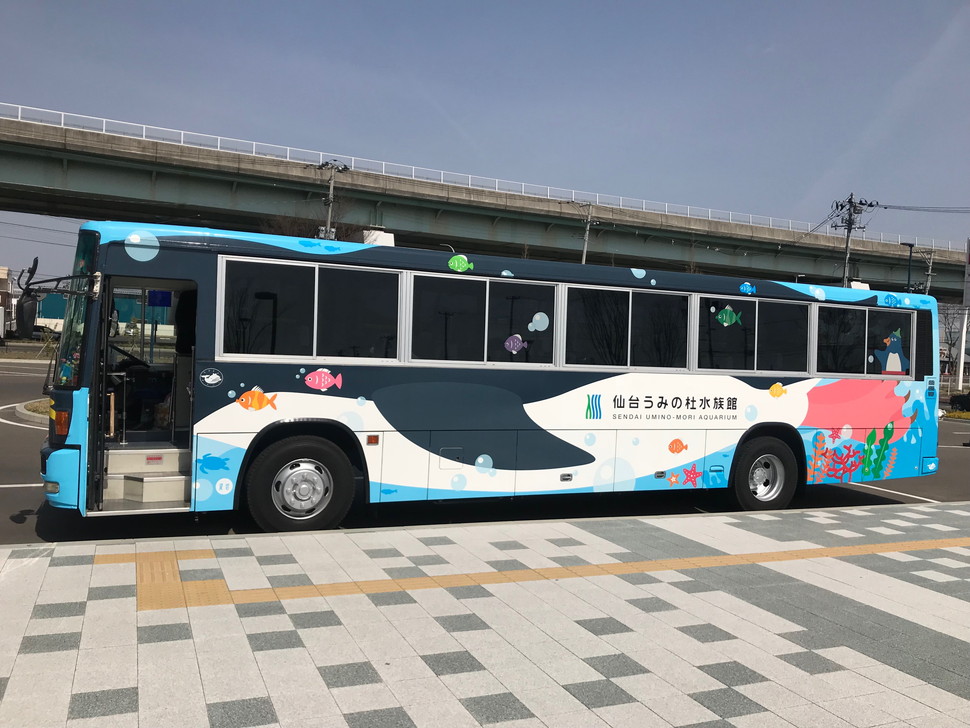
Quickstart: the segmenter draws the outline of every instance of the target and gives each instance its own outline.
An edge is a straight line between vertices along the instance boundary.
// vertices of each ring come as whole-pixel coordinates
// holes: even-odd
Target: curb
[[[16,406],[15,410],[17,417],[27,422],[35,424],[46,424],[50,420],[48,416],[43,415],[30,412],[25,408],[25,403],[21,403]]]

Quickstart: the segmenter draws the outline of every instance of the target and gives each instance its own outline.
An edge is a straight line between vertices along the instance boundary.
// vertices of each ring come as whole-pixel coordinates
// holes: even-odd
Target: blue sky
[[[834,201],[851,193],[893,205],[968,206],[970,169],[970,1],[904,0],[781,2],[770,0],[647,2],[493,1],[487,3],[299,0],[281,3],[227,2],[7,2],[0,31],[0,101],[523,182],[819,223]],[[43,271],[56,275],[69,265],[69,247],[34,242],[69,243],[73,221],[0,214],[0,264],[19,268],[39,253]],[[871,231],[962,241],[970,234],[970,216],[879,210],[866,221]]]

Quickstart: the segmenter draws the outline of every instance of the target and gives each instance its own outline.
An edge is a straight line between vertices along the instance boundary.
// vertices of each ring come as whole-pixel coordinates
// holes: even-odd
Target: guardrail
[[[808,233],[816,226],[811,223],[780,218],[704,208],[696,206],[650,201],[622,196],[600,194],[445,171],[402,164],[179,130],[12,104],[0,103],[0,117],[28,122],[96,132],[107,134],[277,159],[306,164],[319,165],[332,160],[346,165],[354,170],[397,177],[583,204],[593,204],[629,210],[643,211]],[[895,244],[965,251],[967,243],[864,231],[853,238]],[[844,237],[832,228],[824,228],[820,234]]]

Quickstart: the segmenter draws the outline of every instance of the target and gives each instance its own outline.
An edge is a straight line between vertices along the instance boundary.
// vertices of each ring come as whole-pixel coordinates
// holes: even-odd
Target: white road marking
[[[931,503],[941,503],[942,501],[935,500],[907,493],[900,492],[871,485],[864,483],[851,482],[850,485],[863,487],[883,492],[901,496],[913,498]]]
[[[47,430],[48,426],[42,426],[31,424],[24,422],[17,422],[5,419],[0,416],[0,423],[32,429]],[[0,411],[7,409],[14,408],[19,405],[15,404],[0,406]]]
[[[26,488],[43,487],[43,483],[28,483],[26,484],[0,484],[0,489],[12,488]]]

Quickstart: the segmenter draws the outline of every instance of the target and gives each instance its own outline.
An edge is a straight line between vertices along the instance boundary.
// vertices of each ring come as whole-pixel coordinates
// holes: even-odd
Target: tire
[[[782,509],[788,506],[796,491],[799,481],[798,464],[790,448],[779,439],[772,437],[757,437],[745,443],[739,450],[735,459],[732,483],[735,498],[743,510],[765,510]]]
[[[295,531],[328,529],[336,527],[344,518],[353,502],[355,490],[352,467],[345,453],[330,441],[315,437],[301,436],[284,439],[269,446],[256,457],[246,475],[246,497],[250,512],[258,525],[267,531]]]

